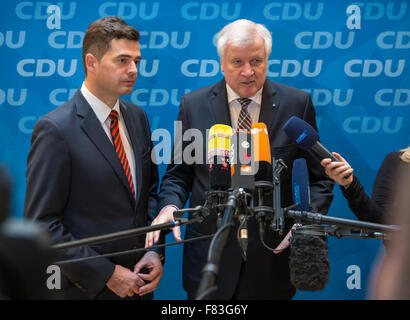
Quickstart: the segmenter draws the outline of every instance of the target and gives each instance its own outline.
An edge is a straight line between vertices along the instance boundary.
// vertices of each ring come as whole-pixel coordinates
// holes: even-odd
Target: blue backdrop
[[[410,86],[409,72],[410,24],[409,1],[250,1],[185,1],[169,0],[147,1],[63,1],[53,2],[9,0],[3,3],[0,12],[0,67],[0,162],[5,163],[14,177],[13,216],[22,218],[25,190],[25,173],[32,129],[39,118],[69,99],[81,85],[84,77],[81,55],[82,38],[87,27],[91,22],[103,16],[119,15],[141,32],[141,49],[143,58],[139,68],[139,74],[133,93],[125,98],[143,107],[148,115],[152,130],[163,127],[173,133],[173,122],[176,118],[180,99],[183,94],[215,82],[223,78],[214,42],[214,35],[227,23],[240,18],[247,18],[267,26],[273,37],[272,53],[269,59],[268,78],[305,90],[311,94],[315,106],[321,139],[325,146],[342,154],[354,168],[366,191],[370,194],[377,170],[386,154],[409,145]],[[295,299],[365,299],[370,289],[372,270],[375,270],[379,252],[383,254],[381,242],[375,240],[329,238],[331,273],[329,282],[325,290],[316,293],[298,292]],[[156,294],[156,299],[186,299],[181,283],[182,246],[167,247],[167,260],[164,274]],[[335,197],[328,215],[356,219],[349,209],[338,187],[334,189]],[[345,10],[353,3],[357,6],[349,15]],[[50,5],[58,5],[60,10],[46,11]],[[161,165],[159,169],[162,177],[166,165]]]

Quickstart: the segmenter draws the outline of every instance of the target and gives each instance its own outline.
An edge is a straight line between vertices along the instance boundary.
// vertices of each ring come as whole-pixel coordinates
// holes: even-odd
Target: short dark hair
[[[111,16],[109,17],[104,17],[97,20],[90,24],[87,29],[83,41],[82,54],[83,64],[86,76],[87,75],[87,71],[85,58],[87,53],[92,53],[99,61],[103,56],[110,48],[112,39],[126,39],[134,41],[139,41],[140,35],[138,31],[134,27],[130,26],[122,19],[118,17]]]

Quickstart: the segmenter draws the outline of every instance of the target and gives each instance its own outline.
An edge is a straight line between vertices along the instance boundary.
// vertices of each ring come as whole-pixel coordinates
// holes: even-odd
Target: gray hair
[[[265,46],[265,50],[267,57],[270,55],[272,47],[272,38],[270,33],[266,27],[261,24],[258,24],[246,19],[239,19],[227,25],[216,35],[217,45],[217,49],[220,59],[223,60],[225,49],[228,42],[236,46],[243,47],[254,43],[256,34],[263,38]]]

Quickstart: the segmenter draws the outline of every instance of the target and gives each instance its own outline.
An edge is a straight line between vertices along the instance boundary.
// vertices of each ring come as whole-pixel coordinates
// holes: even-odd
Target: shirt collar
[[[240,98],[240,96],[226,83],[227,94],[228,98],[228,104],[229,104],[233,101]],[[255,102],[259,105],[261,105],[261,100],[263,87],[260,89],[259,89],[255,95],[248,98]]]
[[[116,110],[120,115],[119,100],[117,100],[113,108],[114,109],[112,109],[93,94],[87,88],[83,82],[81,89],[81,92],[86,100],[90,105],[97,117],[99,121],[103,124],[104,124],[112,110]]]

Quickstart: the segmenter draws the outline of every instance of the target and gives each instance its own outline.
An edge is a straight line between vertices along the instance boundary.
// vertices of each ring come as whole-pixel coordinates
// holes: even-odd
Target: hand
[[[153,291],[156,289],[163,274],[163,269],[159,254],[155,252],[151,251],[146,253],[140,261],[135,265],[134,270],[135,274],[140,278],[148,282],[139,288],[139,295],[141,296]],[[148,274],[144,273],[140,273],[144,268],[150,272]]]
[[[336,161],[332,162],[330,158],[326,158],[321,161],[321,165],[325,168],[325,172],[331,179],[335,181],[343,187],[348,188],[353,180],[353,175],[350,173],[353,173],[353,168],[349,164],[339,153],[333,152],[333,154],[341,161]],[[348,174],[349,178],[345,178]]]
[[[114,272],[111,277],[108,281],[106,285],[109,289],[122,298],[129,296],[130,297],[134,295],[134,293],[139,293],[139,288],[145,285],[145,281],[135,273],[128,269],[120,265],[116,265]]]
[[[177,210],[175,206],[169,205],[163,208],[158,215],[153,221],[151,225],[162,224],[162,223],[175,222],[173,212]],[[154,243],[158,242],[160,234],[160,230],[152,232],[148,233],[147,233],[146,237],[145,246],[146,248],[151,247],[152,247]],[[174,237],[178,242],[182,241],[181,236],[180,228],[181,227],[177,226],[173,228],[172,227]]]

